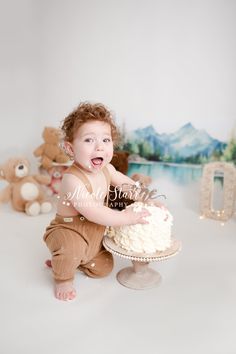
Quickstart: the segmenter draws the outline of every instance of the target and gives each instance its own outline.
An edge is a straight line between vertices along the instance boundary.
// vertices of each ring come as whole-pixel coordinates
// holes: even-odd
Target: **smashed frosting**
[[[142,224],[128,225],[117,227],[110,227],[108,232],[108,236],[112,237],[116,244],[123,249],[137,253],[148,253],[146,254],[154,253],[158,251],[163,251],[170,247],[171,243],[171,230],[173,223],[173,217],[167,209],[163,207],[158,207],[154,205],[148,205],[141,202],[136,202],[126,208],[133,207],[135,212],[139,212],[143,208],[147,209],[151,215],[144,218],[150,223],[146,224]]]

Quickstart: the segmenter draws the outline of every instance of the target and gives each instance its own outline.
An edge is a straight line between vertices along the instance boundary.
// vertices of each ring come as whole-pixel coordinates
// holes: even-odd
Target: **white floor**
[[[86,354],[135,353],[160,354],[236,354],[236,348],[236,221],[235,217],[222,226],[214,220],[200,220],[198,213],[198,185],[194,184],[185,188],[162,184],[163,191],[168,197],[168,206],[175,218],[173,232],[175,237],[182,241],[182,251],[174,257],[166,261],[150,264],[151,267],[159,271],[162,276],[162,281],[159,287],[149,290],[131,290],[120,285],[116,279],[117,271],[130,264],[129,260],[115,258],[115,269],[109,277],[97,280],[88,278],[79,272],[76,279],[78,298],[71,303],[58,301],[54,298],[50,270],[43,265],[49,254],[42,240],[44,229],[52,218],[53,213],[32,218],[12,210],[8,204],[0,207],[1,234],[0,265],[2,287],[0,298],[0,322],[1,326],[0,353],[7,354],[57,353]]]

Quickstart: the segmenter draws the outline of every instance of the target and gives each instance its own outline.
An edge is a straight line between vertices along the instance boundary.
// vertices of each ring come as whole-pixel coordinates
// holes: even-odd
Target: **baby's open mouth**
[[[103,158],[101,157],[98,157],[91,159],[92,164],[95,166],[101,166],[103,161]]]

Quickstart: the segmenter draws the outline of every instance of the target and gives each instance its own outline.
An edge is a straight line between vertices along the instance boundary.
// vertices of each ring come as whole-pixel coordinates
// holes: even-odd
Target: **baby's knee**
[[[114,264],[113,258],[112,254],[107,251],[103,251],[89,262],[86,264],[80,267],[81,270],[85,272],[88,276],[97,278],[104,277],[110,274],[113,268]]]
[[[83,257],[85,250],[86,245],[84,241],[83,240],[79,238],[77,234],[71,231],[69,232],[65,230],[54,230],[56,231],[52,232],[51,236],[46,244],[51,252],[53,258],[60,259],[64,259],[79,260],[79,263]]]
[[[114,266],[114,262],[112,254],[107,251],[104,251],[103,258],[103,264],[101,268],[101,275],[99,276],[103,277],[106,276],[112,272]]]

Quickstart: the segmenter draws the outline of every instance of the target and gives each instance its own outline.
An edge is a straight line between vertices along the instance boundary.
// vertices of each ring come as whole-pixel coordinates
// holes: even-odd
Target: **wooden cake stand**
[[[121,270],[117,274],[117,279],[119,283],[126,287],[138,290],[151,288],[155,287],[160,283],[161,279],[161,275],[156,271],[148,267],[149,262],[157,261],[161,261],[169,258],[175,255],[180,251],[181,247],[181,242],[177,240],[173,239],[169,248],[164,251],[159,251],[155,253],[149,254],[136,253],[129,251],[127,251],[120,247],[116,245],[112,238],[105,236],[103,242],[104,248],[114,255],[131,260],[133,265],[131,267],[127,267]]]

